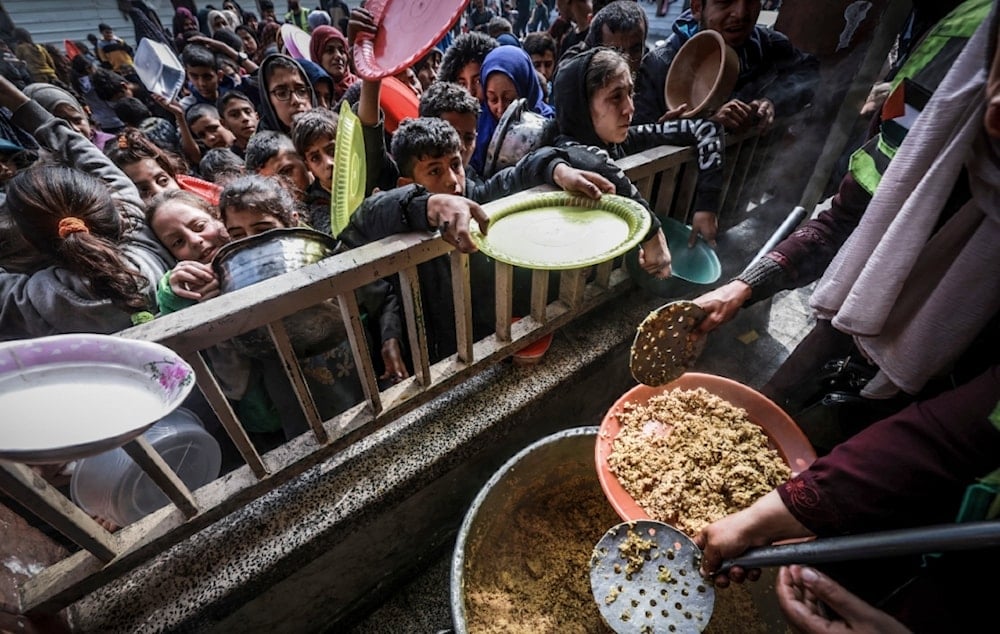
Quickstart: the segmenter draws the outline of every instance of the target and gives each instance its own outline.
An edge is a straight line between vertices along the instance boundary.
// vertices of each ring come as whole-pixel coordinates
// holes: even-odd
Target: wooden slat
[[[459,360],[465,363],[470,363],[474,362],[473,351],[474,338],[473,334],[471,285],[468,254],[455,250],[450,253],[450,266],[455,312],[455,320],[457,344],[457,355]]]
[[[511,340],[511,328],[513,313],[514,266],[497,261],[495,265],[495,325],[496,337],[501,341],[506,342]]]
[[[586,283],[586,278],[585,273],[587,269],[573,269],[562,271],[560,276],[559,293],[559,299],[571,308],[577,308],[583,300]]]
[[[536,322],[545,324],[546,308],[548,300],[549,278],[549,272],[545,270],[532,270],[532,280],[530,306],[530,312],[531,316]]]
[[[747,189],[748,176],[756,154],[759,136],[754,136],[744,140],[741,146],[733,179],[730,185],[728,194],[724,202],[722,214],[723,218],[731,218],[732,222],[725,223],[730,226],[742,220],[742,215],[747,205],[749,193]]]
[[[686,223],[691,212],[696,191],[698,172],[694,164],[686,164],[683,169],[680,179],[679,190],[677,194],[676,201],[671,211],[671,217]]]
[[[383,410],[376,376],[372,361],[372,354],[368,346],[364,325],[355,293],[339,294],[338,302],[343,322],[347,327],[347,334],[366,401],[375,416]],[[321,442],[328,442],[327,438]]]
[[[664,217],[672,215],[672,211],[675,196],[678,186],[678,176],[681,170],[680,166],[675,166],[662,173],[661,173],[655,201],[649,201],[652,207],[657,215]]]
[[[253,472],[259,479],[268,476],[268,471],[255,447],[250,440],[245,430],[237,418],[222,390],[201,354],[201,352],[193,355],[188,355],[184,358],[194,370],[198,386],[242,457]]]
[[[654,181],[654,177],[650,176],[641,179],[634,182],[635,187],[644,200],[648,201],[651,199]]]
[[[322,420],[317,407],[309,389],[286,329],[283,320],[277,320],[268,324],[267,328],[278,354],[279,359],[308,425],[312,430],[318,443],[323,444],[329,441],[329,437],[322,424]]]
[[[113,560],[117,555],[118,550],[111,534],[51,485],[40,475],[26,465],[0,460],[0,488],[26,508],[101,561],[106,562]]]
[[[183,482],[145,438],[140,436],[122,446],[125,451],[143,470],[184,515],[189,518],[198,514],[199,510],[192,493]]]
[[[614,260],[609,260],[596,266],[596,272],[594,281],[594,285],[602,289],[606,289],[609,287],[611,274],[615,264]]]
[[[419,285],[418,273],[416,267],[409,267],[399,272],[402,298],[411,347],[413,365],[416,378],[423,387],[428,387],[431,383],[431,377],[423,307]]]

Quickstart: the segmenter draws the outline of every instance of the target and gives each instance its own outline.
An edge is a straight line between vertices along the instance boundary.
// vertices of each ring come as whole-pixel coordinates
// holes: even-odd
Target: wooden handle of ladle
[[[793,564],[812,564],[882,558],[905,555],[964,550],[1000,546],[1000,520],[951,524],[830,538],[821,538],[806,542],[750,549],[737,558],[723,561],[716,574],[725,573],[735,565],[746,569]]]

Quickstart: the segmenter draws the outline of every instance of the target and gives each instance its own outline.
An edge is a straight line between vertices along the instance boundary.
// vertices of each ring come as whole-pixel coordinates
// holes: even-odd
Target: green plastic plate
[[[331,234],[337,236],[349,223],[351,215],[364,200],[366,180],[366,159],[362,123],[346,101],[342,104],[339,119],[335,149],[331,204]]]
[[[600,263],[622,255],[639,243],[649,230],[651,222],[649,214],[643,206],[629,198],[606,194],[598,201],[562,192],[548,192],[536,194],[492,210],[487,235],[483,236],[475,225],[472,230],[472,238],[483,253],[501,262],[530,269],[559,270],[579,268]]]

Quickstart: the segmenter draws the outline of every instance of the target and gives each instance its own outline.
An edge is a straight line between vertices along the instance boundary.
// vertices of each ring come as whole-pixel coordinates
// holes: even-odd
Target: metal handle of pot
[[[831,538],[822,538],[807,542],[750,549],[737,558],[723,561],[716,574],[727,572],[731,567],[756,568],[792,564],[814,564],[839,561],[847,561],[889,557],[903,555],[975,549],[1000,545],[1000,521],[981,521],[958,524],[950,524]]]
[[[790,235],[806,216],[806,209],[802,206],[796,206],[789,214],[767,241],[750,261],[746,268],[748,268],[761,258],[771,251],[782,241]]]

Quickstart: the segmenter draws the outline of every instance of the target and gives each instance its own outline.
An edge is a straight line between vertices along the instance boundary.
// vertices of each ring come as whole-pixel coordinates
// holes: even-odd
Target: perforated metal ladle
[[[700,632],[707,626],[714,609],[715,594],[711,582],[700,575],[701,551],[687,535],[667,524],[649,519],[619,524],[607,531],[595,547],[590,562],[591,587],[602,617],[616,633]],[[739,557],[723,562],[715,575],[737,566],[748,569],[793,564],[815,564],[984,548],[1000,546],[1000,521],[959,523],[812,540],[805,542],[749,549]]]

